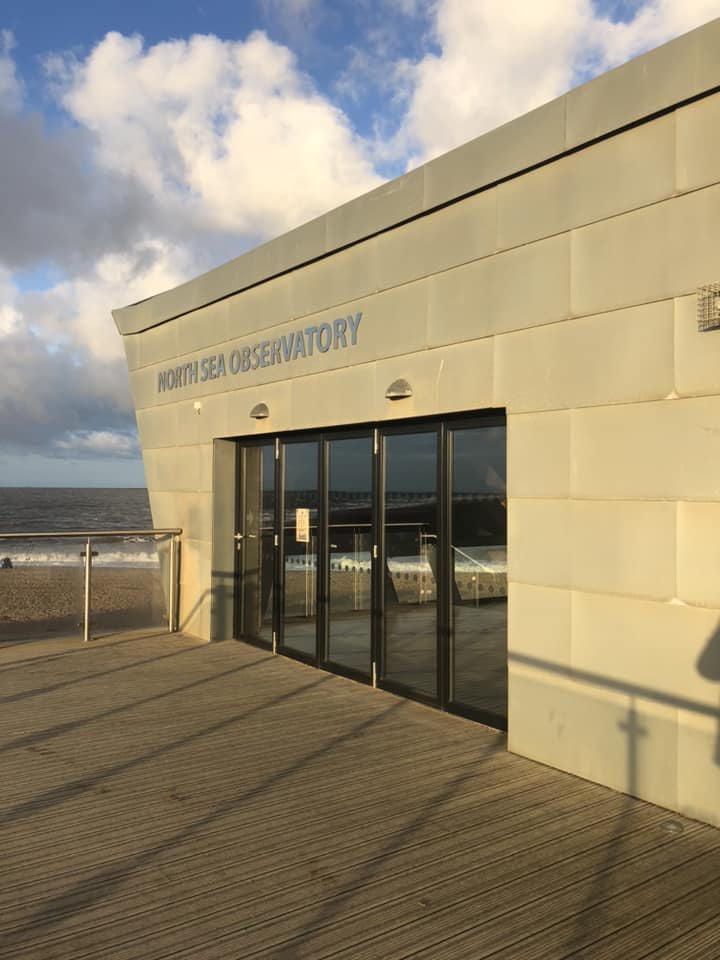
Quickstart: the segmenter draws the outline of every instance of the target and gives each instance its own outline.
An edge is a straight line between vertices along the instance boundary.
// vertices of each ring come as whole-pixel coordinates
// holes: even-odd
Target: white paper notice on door
[[[307,508],[296,508],[296,542],[305,543],[310,543],[310,510]]]

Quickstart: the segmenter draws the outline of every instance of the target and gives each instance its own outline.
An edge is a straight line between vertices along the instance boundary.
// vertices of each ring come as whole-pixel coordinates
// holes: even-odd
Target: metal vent
[[[720,283],[713,283],[699,287],[697,291],[697,313],[698,331],[703,332],[720,328]]]

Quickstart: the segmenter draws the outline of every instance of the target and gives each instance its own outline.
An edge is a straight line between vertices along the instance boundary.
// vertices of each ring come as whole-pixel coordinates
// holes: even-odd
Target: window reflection
[[[371,659],[372,541],[372,438],[368,436],[329,441],[328,512],[329,563],[328,656],[331,662],[369,675]]]
[[[384,450],[385,474],[385,566],[384,570],[385,600],[385,648],[384,677],[434,698],[437,694],[437,539],[438,519],[437,474],[438,434],[433,432],[386,436]]]
[[[451,698],[455,703],[475,708],[502,720],[507,714],[507,545],[506,496],[506,440],[504,427],[452,430],[451,436],[452,497],[451,506],[451,561],[453,594],[451,652]]]
[[[255,447],[248,447],[243,451],[242,508],[240,528],[239,555],[241,592],[240,597],[240,636],[270,644],[272,640],[272,613],[274,589],[273,585],[275,484],[274,457],[274,444]]]
[[[285,444],[285,484],[283,514],[284,545],[283,554],[284,573],[283,640],[285,647],[313,658],[316,652],[316,620],[319,481],[318,470],[318,441]]]

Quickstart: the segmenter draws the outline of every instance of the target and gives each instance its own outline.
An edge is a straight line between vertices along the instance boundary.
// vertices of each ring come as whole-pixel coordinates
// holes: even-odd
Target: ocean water
[[[0,534],[105,530],[152,529],[152,522],[147,490],[142,488],[80,488],[0,487]],[[0,535],[0,559],[9,557],[13,565],[75,565],[81,563],[82,540],[54,538],[38,540],[24,539],[4,539]],[[158,562],[153,538],[136,536],[99,541],[92,546],[99,553],[94,563],[111,566],[153,566]]]

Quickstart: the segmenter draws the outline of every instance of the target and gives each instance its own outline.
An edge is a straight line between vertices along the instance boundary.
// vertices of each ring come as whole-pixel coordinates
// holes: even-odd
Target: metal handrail
[[[168,632],[175,632],[177,627],[175,615],[176,599],[175,595],[177,574],[177,539],[182,533],[182,528],[157,528],[151,529],[35,532],[19,533],[0,533],[0,540],[85,539],[85,552],[80,555],[84,560],[84,610],[83,641],[87,643],[90,639],[92,581],[91,577],[93,552],[92,541],[123,538],[132,536],[161,537],[171,537],[170,544],[169,582],[168,597]]]
[[[101,538],[144,535],[149,536],[155,536],[178,535],[182,534],[182,528],[158,529],[108,530],[93,530],[44,532],[10,533],[0,532],[0,539],[13,539],[68,538],[85,538],[89,536],[95,538]]]

